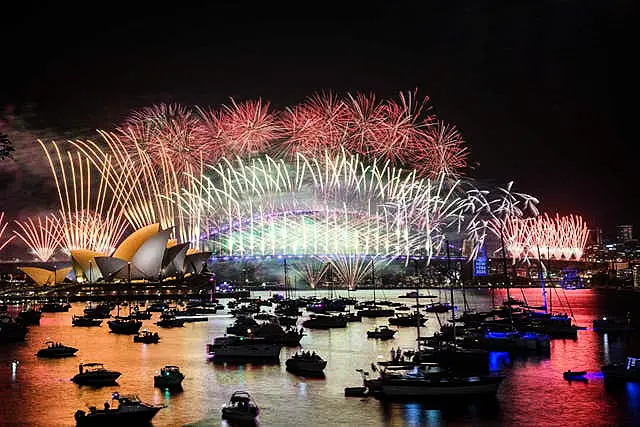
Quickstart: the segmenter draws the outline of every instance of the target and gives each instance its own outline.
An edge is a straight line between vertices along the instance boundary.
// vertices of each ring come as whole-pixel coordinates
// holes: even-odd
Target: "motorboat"
[[[73,315],[72,319],[72,325],[75,326],[88,327],[97,326],[101,326],[102,320],[103,319],[95,318],[86,315],[82,316]]]
[[[45,348],[40,350],[36,353],[37,357],[48,358],[58,358],[69,357],[74,356],[78,349],[73,347],[67,346],[57,342],[47,341],[48,346]]]
[[[167,365],[161,369],[159,374],[154,376],[154,386],[157,387],[165,388],[180,387],[185,375],[180,371],[179,367],[171,365]]]
[[[379,371],[379,376],[374,379],[364,379],[364,386],[368,388],[372,394],[382,399],[407,398],[421,399],[428,397],[473,396],[486,396],[495,395],[506,376],[499,374],[482,374],[470,375],[457,373],[453,370],[442,369],[441,365],[430,363],[424,363],[412,366],[401,365],[397,366],[388,366]]]
[[[372,338],[385,340],[389,339],[393,339],[397,331],[392,329],[385,325],[376,326],[374,330],[367,331],[367,338]]]
[[[102,319],[109,318],[110,316],[111,307],[106,304],[99,304],[94,307],[88,307],[84,309],[84,315],[91,318],[96,319]]]
[[[160,339],[158,332],[153,333],[145,329],[140,333],[134,336],[133,338],[133,342],[140,343],[150,344],[154,343],[158,343]]]
[[[362,317],[373,318],[393,316],[395,313],[394,309],[385,308],[381,308],[374,305],[371,305],[357,311],[357,314]]]
[[[165,311],[160,315],[160,320],[156,322],[157,326],[168,328],[177,327],[183,327],[186,320],[177,318],[173,311]]]
[[[48,303],[44,303],[41,307],[41,311],[44,312],[52,313],[57,312],[68,312],[71,307],[72,306],[68,303],[56,302],[46,302]]]
[[[396,314],[395,316],[388,319],[389,324],[395,326],[409,326],[414,327],[418,325],[423,327],[427,320],[423,314],[415,312],[411,314]]]
[[[632,357],[627,357],[626,362],[621,362],[609,364],[602,366],[601,369],[605,381],[623,381],[640,382],[640,358]]]
[[[570,369],[563,373],[563,377],[565,380],[572,381],[585,381],[588,379],[585,377],[588,371],[573,371]]]
[[[303,351],[301,352],[297,352],[285,362],[287,370],[293,373],[308,376],[324,376],[324,369],[326,366],[327,362],[314,352]]]
[[[130,317],[116,317],[115,319],[107,322],[111,332],[119,334],[137,334],[142,326],[143,322],[139,320],[134,319]]]
[[[98,426],[131,425],[148,425],[157,413],[166,406],[160,405],[153,405],[141,401],[137,395],[121,395],[117,392],[112,395],[111,403],[118,402],[118,406],[114,408],[106,401],[103,409],[98,409],[94,406],[88,407],[88,412],[81,410],[76,411],[74,415],[76,426],[87,426],[91,427]]]
[[[604,316],[598,319],[594,319],[592,323],[593,325],[593,330],[597,332],[615,333],[618,332],[633,332],[635,328],[634,328],[630,314],[625,317],[619,316]]]
[[[341,314],[337,315],[321,314],[315,315],[310,315],[310,318],[304,321],[302,324],[303,328],[314,329],[346,328],[347,324],[347,317]]]
[[[13,342],[24,341],[27,333],[28,333],[28,329],[23,323],[14,321],[9,315],[0,315],[0,344],[8,343]]]
[[[120,372],[105,369],[103,363],[81,363],[79,366],[79,373],[74,376],[71,380],[76,383],[82,385],[92,385],[94,386],[111,385],[116,383],[117,378],[121,376]]]
[[[215,337],[213,343],[208,345],[208,352],[209,356],[217,360],[235,360],[244,362],[255,361],[275,361],[279,360],[279,355],[283,345],[275,342],[269,341],[263,338],[234,336],[224,336],[220,337]]]
[[[23,323],[25,325],[39,325],[42,313],[41,311],[33,308],[29,308],[20,312],[16,317],[16,321]]]
[[[232,395],[228,403],[225,404],[222,408],[222,418],[232,422],[242,423],[253,422],[259,414],[260,410],[257,404],[247,391],[235,391]]]

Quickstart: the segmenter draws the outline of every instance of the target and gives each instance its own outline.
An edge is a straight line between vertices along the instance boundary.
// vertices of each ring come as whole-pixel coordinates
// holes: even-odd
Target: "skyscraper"
[[[622,243],[627,242],[633,239],[633,226],[631,225],[618,225],[616,228],[616,241]]]

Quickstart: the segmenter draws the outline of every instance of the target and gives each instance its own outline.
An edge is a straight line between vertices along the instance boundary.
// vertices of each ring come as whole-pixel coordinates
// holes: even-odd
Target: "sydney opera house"
[[[139,229],[128,236],[121,243],[110,255],[86,249],[70,250],[71,266],[53,270],[36,267],[20,267],[20,269],[39,285],[53,284],[62,282],[68,275],[73,274],[78,282],[105,282],[109,283],[139,281],[159,282],[165,279],[183,277],[194,274],[201,274],[212,252],[200,252],[190,247],[190,243],[178,244],[174,239],[170,239],[172,229],[161,229],[160,224],[154,223]]]

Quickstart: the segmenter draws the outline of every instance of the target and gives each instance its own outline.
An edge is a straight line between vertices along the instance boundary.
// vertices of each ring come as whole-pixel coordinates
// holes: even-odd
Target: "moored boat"
[[[608,364],[601,367],[601,370],[605,381],[623,381],[640,382],[640,358],[632,357],[627,357],[626,362],[620,362]]]
[[[48,358],[58,358],[69,357],[74,356],[78,349],[70,346],[66,346],[60,343],[55,343],[51,341],[47,341],[48,346],[44,349],[40,349],[37,353],[37,357]]]
[[[367,331],[367,338],[372,338],[385,340],[389,339],[393,339],[397,331],[392,329],[385,325],[376,326],[374,330]]]
[[[112,394],[112,402],[117,401],[119,406],[113,408],[108,403],[105,403],[104,409],[97,409],[95,406],[89,407],[88,412],[81,410],[76,411],[74,416],[77,426],[91,426],[138,425],[148,425],[154,417],[164,406],[158,405],[154,405],[143,402],[135,395],[121,395],[117,392]]]
[[[295,354],[285,362],[287,370],[293,373],[308,376],[324,376],[324,369],[328,362],[314,352],[303,351],[295,353]]]
[[[259,414],[260,410],[257,404],[248,392],[244,391],[235,391],[232,395],[228,403],[225,404],[222,409],[222,418],[232,422],[245,423],[254,421]]]
[[[164,388],[180,387],[182,382],[184,379],[184,374],[180,371],[179,367],[171,365],[167,365],[161,369],[159,374],[154,376],[154,386]]]
[[[87,315],[81,316],[74,315],[72,318],[72,325],[75,326],[89,327],[96,326],[101,326],[102,320],[103,319],[93,318]]]
[[[142,332],[137,335],[136,334],[133,338],[133,342],[140,343],[150,344],[159,342],[160,338],[159,334],[156,332],[153,333],[147,330],[143,330]]]
[[[142,326],[143,322],[139,320],[133,319],[129,317],[116,317],[116,319],[108,321],[107,323],[111,331],[111,332],[119,334],[137,334]]]
[[[208,345],[208,355],[216,360],[235,360],[240,362],[263,361],[267,362],[279,360],[279,355],[283,345],[279,343],[267,341],[263,338],[251,337],[229,336],[224,336],[220,337],[215,337],[213,343]]]
[[[79,373],[74,376],[71,380],[76,383],[82,385],[89,385],[96,386],[111,385],[116,383],[117,378],[121,376],[120,372],[105,369],[103,363],[81,363],[79,366]]]

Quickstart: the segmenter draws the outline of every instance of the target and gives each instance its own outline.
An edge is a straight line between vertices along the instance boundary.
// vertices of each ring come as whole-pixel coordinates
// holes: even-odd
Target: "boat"
[[[0,344],[22,341],[24,341],[27,333],[28,333],[28,329],[23,323],[14,321],[10,316],[6,315],[0,315]]]
[[[139,399],[137,395],[121,395],[117,392],[112,395],[112,403],[117,400],[118,406],[114,408],[106,401],[103,409],[98,409],[94,406],[88,408],[88,412],[81,410],[76,411],[74,415],[76,426],[87,426],[91,427],[98,426],[129,425],[148,425],[154,417],[165,406],[159,405],[154,405],[143,402]]]
[[[584,381],[588,380],[585,377],[587,373],[587,371],[573,371],[570,369],[563,373],[563,377],[565,380],[572,381],[578,380],[579,381]]]
[[[327,362],[314,352],[303,351],[301,352],[297,352],[285,362],[287,370],[293,373],[308,376],[317,376],[319,377],[324,376],[324,369],[326,366]]]
[[[329,314],[319,314],[315,315],[310,315],[309,319],[302,322],[302,327],[310,329],[320,329],[341,328],[345,328],[347,325],[347,317],[341,314],[337,315]]]
[[[41,307],[41,312],[46,312],[50,313],[59,312],[68,312],[71,307],[72,306],[68,303],[56,302],[46,302],[48,303],[44,303]]]
[[[184,327],[185,319],[178,319],[175,314],[171,311],[166,311],[160,316],[160,320],[155,324],[158,326],[167,328],[178,327]]]
[[[222,408],[222,418],[228,421],[242,423],[253,422],[259,414],[260,410],[257,404],[247,391],[235,391],[232,395],[228,403],[225,404]]]
[[[159,374],[154,376],[154,386],[164,388],[180,387],[182,382],[184,378],[184,374],[180,371],[179,367],[171,365],[167,365],[161,369]]]
[[[627,357],[626,362],[618,362],[605,365],[601,367],[602,374],[606,382],[607,381],[623,381],[640,382],[640,358],[632,357]]]
[[[51,341],[47,341],[48,346],[45,348],[40,350],[36,353],[37,357],[48,358],[58,358],[69,357],[74,356],[78,349],[70,346],[66,346],[60,343],[55,343]]]
[[[83,310],[86,317],[89,317],[95,319],[103,319],[111,317],[110,313],[111,309],[110,305],[104,304],[99,304],[94,307],[89,306]]]
[[[25,325],[39,325],[42,313],[41,311],[33,308],[29,308],[22,311],[16,316],[16,321],[23,323]]]
[[[633,332],[635,328],[632,323],[630,314],[624,317],[620,316],[604,316],[598,319],[593,319],[593,330],[597,332],[615,333],[616,332]]]
[[[123,334],[137,334],[142,326],[143,322],[139,320],[133,319],[129,317],[121,317],[117,316],[114,320],[109,320],[107,323],[112,333]]]
[[[82,385],[95,385],[93,386],[111,385],[116,383],[117,378],[121,376],[120,372],[105,369],[103,363],[81,363],[79,366],[79,373],[74,376],[71,380],[76,383]]]
[[[75,326],[88,327],[97,326],[101,326],[102,320],[103,319],[95,318],[86,315],[82,316],[73,315],[72,319],[72,325]]]
[[[368,388],[372,394],[380,398],[415,398],[461,396],[495,396],[501,383],[505,379],[504,375],[492,374],[461,375],[453,371],[443,369],[440,365],[433,363],[425,363],[412,366],[401,365],[397,366],[386,366],[381,369],[378,377],[371,380],[365,379],[364,386]]]
[[[373,338],[385,340],[389,339],[393,339],[397,331],[392,329],[385,325],[376,326],[374,330],[367,331],[367,338]]]
[[[208,345],[208,355],[216,360],[235,360],[243,362],[258,361],[278,361],[280,352],[283,345],[275,342],[271,342],[263,338],[253,337],[229,336],[224,336],[220,337],[215,337],[213,343]]]
[[[416,312],[409,314],[396,314],[395,317],[390,317],[388,320],[389,324],[395,326],[414,326],[418,325],[423,327],[427,320],[424,315],[416,311]]]
[[[139,333],[133,337],[133,342],[140,343],[150,344],[159,342],[160,338],[159,334],[156,332],[153,333],[145,329],[140,333]]]

